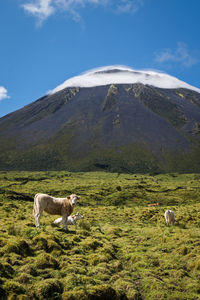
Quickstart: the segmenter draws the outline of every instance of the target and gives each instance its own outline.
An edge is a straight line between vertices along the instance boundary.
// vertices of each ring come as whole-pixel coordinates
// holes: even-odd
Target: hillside
[[[47,170],[58,170],[62,169],[79,171],[96,170],[101,169],[122,172],[161,172],[172,171],[189,172],[200,171],[200,94],[197,89],[170,77],[158,77],[157,82],[160,87],[148,83],[155,84],[156,75],[145,74],[145,81],[125,84],[120,82],[124,80],[131,81],[125,76],[121,75],[124,71],[115,69],[96,72],[92,72],[92,84],[85,79],[90,75],[81,77],[81,83],[75,79],[58,87],[45,96],[19,110],[0,119],[0,142],[1,146],[0,161],[0,169]],[[103,83],[110,83],[105,85],[99,85],[103,82],[95,82],[97,77],[104,78]],[[119,82],[110,84],[111,74],[114,82]],[[71,84],[83,86],[70,87]],[[139,77],[131,74],[132,78]],[[120,77],[114,77],[119,73]],[[110,77],[105,77],[105,73]]]

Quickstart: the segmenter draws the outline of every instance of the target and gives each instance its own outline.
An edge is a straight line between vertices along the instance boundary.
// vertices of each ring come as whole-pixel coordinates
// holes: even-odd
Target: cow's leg
[[[37,198],[37,196],[35,196],[34,203],[34,211],[33,209],[34,213],[35,221],[35,225],[36,227],[40,227],[40,218],[42,214],[43,210],[40,205],[40,202]]]
[[[35,213],[35,226],[38,227],[39,227],[38,224],[38,215],[39,214]]]
[[[63,230],[67,230],[65,231],[68,232],[67,220],[67,216],[65,214],[64,216],[63,214],[62,219]]]
[[[40,208],[39,211],[36,211],[35,216],[35,221],[36,227],[40,227],[40,218],[42,214],[43,211],[40,211]]]
[[[41,214],[40,213],[36,213],[35,216],[35,223],[36,227],[40,227],[40,220]]]

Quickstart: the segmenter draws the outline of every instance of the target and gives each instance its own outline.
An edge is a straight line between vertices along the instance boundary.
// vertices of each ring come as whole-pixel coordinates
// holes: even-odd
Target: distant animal
[[[161,204],[157,202],[158,203],[153,203],[147,205],[149,206],[159,206]]]
[[[33,212],[35,219],[35,223],[36,227],[40,227],[40,218],[42,214],[43,210],[50,214],[54,215],[58,215],[62,216],[62,221],[63,229],[67,231],[68,231],[67,222],[68,215],[69,217],[73,211],[74,207],[79,199],[81,198],[75,194],[71,194],[71,195],[65,198],[57,198],[50,196],[46,194],[39,193],[35,195],[34,199],[34,203]]]
[[[75,225],[77,221],[83,218],[85,218],[79,213],[74,214],[76,215],[68,216],[67,221],[67,225]],[[57,218],[54,222],[54,224],[60,224],[62,222],[62,218]]]
[[[165,220],[167,225],[174,225],[175,220],[175,216],[173,211],[171,210],[166,210],[164,214]]]

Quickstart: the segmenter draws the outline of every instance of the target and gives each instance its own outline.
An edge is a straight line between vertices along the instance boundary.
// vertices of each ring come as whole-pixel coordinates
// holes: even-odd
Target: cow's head
[[[70,202],[72,206],[72,207],[76,205],[78,199],[79,201],[80,197],[81,196],[77,196],[76,194],[71,194],[69,198],[70,198]]]

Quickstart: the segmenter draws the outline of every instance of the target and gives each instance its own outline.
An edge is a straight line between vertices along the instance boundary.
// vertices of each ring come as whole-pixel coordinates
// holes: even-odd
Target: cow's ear
[[[70,196],[67,196],[67,199],[70,200]]]
[[[77,195],[77,199],[80,199],[82,197],[78,196]]]

